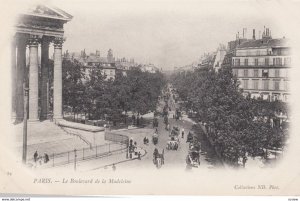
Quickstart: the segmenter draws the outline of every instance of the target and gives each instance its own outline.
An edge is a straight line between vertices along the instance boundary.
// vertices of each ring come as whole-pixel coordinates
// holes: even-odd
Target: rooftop
[[[277,39],[264,39],[252,40],[244,42],[239,45],[238,45],[237,49],[249,48],[264,47],[289,47],[289,40],[285,38],[281,38]]]

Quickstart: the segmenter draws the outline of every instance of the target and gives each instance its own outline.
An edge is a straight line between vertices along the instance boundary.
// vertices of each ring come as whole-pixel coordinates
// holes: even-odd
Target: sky
[[[73,16],[73,19],[65,25],[65,31],[66,41],[64,45],[64,50],[71,52],[79,52],[84,49],[88,53],[100,50],[101,56],[106,56],[108,49],[112,49],[115,57],[122,58],[134,58],[137,63],[152,63],[164,70],[172,70],[175,66],[178,67],[190,64],[200,58],[203,53],[215,51],[220,43],[227,45],[227,41],[234,40],[238,31],[242,34],[243,28],[247,28],[247,38],[252,37],[252,29],[256,29],[257,38],[259,31],[263,31],[264,26],[269,27],[272,32],[273,38],[286,36],[288,38],[288,34],[280,24],[280,20],[277,20],[279,14],[274,15],[281,5],[277,3],[273,4],[268,1],[226,1],[226,3],[221,3],[221,1],[163,0],[159,1],[155,0],[150,1],[146,0],[104,0],[100,1],[90,0],[83,1],[75,0],[54,0],[46,2],[62,9]]]

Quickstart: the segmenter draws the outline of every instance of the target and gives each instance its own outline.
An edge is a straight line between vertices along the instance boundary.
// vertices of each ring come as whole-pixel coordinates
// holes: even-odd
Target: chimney
[[[255,29],[253,29],[253,37],[252,37],[254,41],[255,39]]]
[[[243,40],[245,37],[245,31],[244,33],[245,29],[244,27],[243,30]]]

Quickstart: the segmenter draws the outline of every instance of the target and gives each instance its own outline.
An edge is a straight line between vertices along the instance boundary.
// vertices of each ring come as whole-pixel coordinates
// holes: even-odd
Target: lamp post
[[[76,154],[77,150],[75,148],[74,151],[74,169],[76,172],[76,163],[77,161],[76,162],[77,156],[77,152]]]
[[[28,100],[29,88],[26,88],[24,84],[23,89],[24,87],[24,95],[25,93],[24,100],[24,112],[23,129],[23,151],[22,160],[23,164],[26,164],[27,150],[27,124],[28,108]]]

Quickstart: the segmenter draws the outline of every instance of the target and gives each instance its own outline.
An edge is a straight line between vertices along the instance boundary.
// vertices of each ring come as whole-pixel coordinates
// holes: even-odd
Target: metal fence
[[[58,166],[65,165],[72,163],[74,163],[75,167],[77,162],[87,160],[104,157],[123,152],[127,152],[128,148],[128,143],[129,139],[128,136],[120,135],[121,134],[116,134],[110,131],[105,131],[105,140],[110,142],[102,145],[92,146],[89,147],[76,149],[64,152],[57,153],[53,153],[49,155],[49,161],[45,164],[45,157],[39,157],[36,162],[31,163],[34,166],[40,166],[45,168]],[[35,161],[32,157],[29,161]]]
[[[107,156],[118,153],[123,152],[127,150],[127,144],[120,143],[114,142],[113,142],[101,145],[93,146],[91,148],[87,148],[75,149],[71,151],[64,152],[58,153],[53,153],[53,154],[49,156],[49,161],[46,166],[48,167],[50,166],[51,167],[69,164],[70,163],[75,163],[79,161],[87,160],[91,159],[104,157]]]

